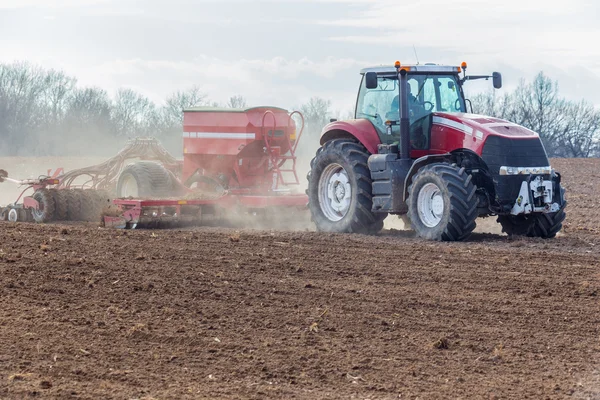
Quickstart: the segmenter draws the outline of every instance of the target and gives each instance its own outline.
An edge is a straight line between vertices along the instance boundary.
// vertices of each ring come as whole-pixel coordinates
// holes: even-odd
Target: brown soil
[[[563,234],[553,240],[513,239],[500,235],[477,233],[464,243],[432,243],[413,238],[409,232],[390,230],[376,236],[242,230],[204,227],[191,230],[119,231],[88,225],[46,225],[0,223],[0,398],[19,399],[30,397],[102,399],[291,398],[423,399],[472,398],[495,399],[600,398],[600,220],[596,195],[600,188],[600,160],[554,160],[568,190],[568,217]]]

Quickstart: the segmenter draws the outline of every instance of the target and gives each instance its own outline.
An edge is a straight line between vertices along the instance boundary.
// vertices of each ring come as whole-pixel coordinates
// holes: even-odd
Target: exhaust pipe
[[[407,73],[406,69],[399,68],[398,75],[400,91],[400,143],[400,160],[410,160],[410,132],[409,111],[408,102]]]

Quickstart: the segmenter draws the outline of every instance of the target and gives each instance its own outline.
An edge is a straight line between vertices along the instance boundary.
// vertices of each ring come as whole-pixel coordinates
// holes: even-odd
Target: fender
[[[486,163],[480,158],[478,154],[469,149],[464,148],[460,148],[449,153],[428,155],[416,159],[409,170],[404,183],[404,188],[403,201],[406,201],[408,197],[408,187],[413,176],[425,165],[437,162],[446,162],[463,164],[465,159],[469,160],[464,166],[476,167],[483,170],[482,173],[488,177],[489,177],[489,181],[481,182],[478,186],[484,187],[493,196],[495,191],[492,179],[489,175]]]
[[[320,143],[322,145],[330,140],[344,138],[354,138],[364,145],[371,154],[377,154],[377,147],[381,142],[378,134],[371,122],[366,119],[352,119],[354,120],[341,121],[337,121],[330,123],[324,127],[321,134]]]
[[[410,182],[412,178],[423,166],[436,162],[445,162],[452,159],[453,155],[450,153],[443,154],[429,155],[421,157],[414,161],[407,174],[405,180],[404,184],[403,197],[403,202],[406,202],[408,197],[408,189]]]

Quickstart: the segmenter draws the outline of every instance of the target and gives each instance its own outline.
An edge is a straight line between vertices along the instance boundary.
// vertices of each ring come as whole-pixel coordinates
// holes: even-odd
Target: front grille
[[[499,171],[501,166],[518,167],[542,167],[549,166],[549,161],[542,143],[539,138],[527,139],[513,139],[497,136],[489,136],[485,142],[482,153],[482,158],[489,168],[495,182],[496,194],[496,200],[502,205],[512,205],[519,193],[521,183],[527,178],[527,175],[505,176],[499,176]]]
[[[482,158],[486,163],[491,174],[498,175],[501,166],[520,167],[539,167],[548,166],[549,162],[544,148],[539,138],[529,139],[513,139],[496,136],[489,136],[486,141],[482,153]]]

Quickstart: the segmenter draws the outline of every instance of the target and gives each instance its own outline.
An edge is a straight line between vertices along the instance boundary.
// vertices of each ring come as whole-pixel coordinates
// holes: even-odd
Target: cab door
[[[388,120],[394,120],[398,119],[398,97],[399,91],[397,78],[393,76],[378,76],[378,87],[374,89],[368,89],[364,78],[363,78],[358,96],[356,109],[355,118],[360,119],[367,119],[373,124],[383,144],[391,144],[399,140],[399,125],[394,125],[390,131],[384,123]]]

